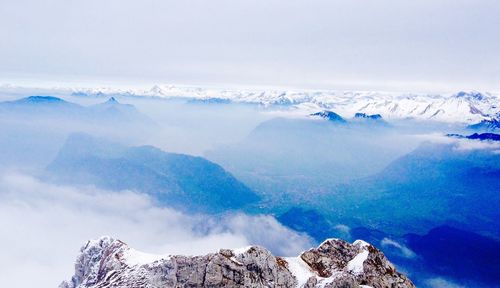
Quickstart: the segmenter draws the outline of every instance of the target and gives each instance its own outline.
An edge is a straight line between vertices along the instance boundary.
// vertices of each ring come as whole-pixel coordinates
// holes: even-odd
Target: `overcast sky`
[[[323,0],[210,0],[84,0],[0,0],[0,83],[23,79],[55,81],[123,81],[129,83],[227,84],[284,86],[310,88],[436,90],[473,89],[500,91],[500,0],[421,0],[417,1],[347,0],[343,1]]]

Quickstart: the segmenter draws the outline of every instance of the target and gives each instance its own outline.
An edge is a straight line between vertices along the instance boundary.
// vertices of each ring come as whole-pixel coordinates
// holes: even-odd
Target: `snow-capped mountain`
[[[75,274],[70,281],[61,283],[60,288],[127,287],[366,287],[415,287],[407,277],[397,272],[395,268],[379,250],[364,241],[358,240],[352,244],[336,239],[328,239],[318,247],[304,252],[297,257],[276,257],[262,247],[252,246],[236,250],[222,249],[218,252],[202,256],[189,256],[153,255],[140,252],[128,247],[124,242],[107,237],[103,237],[97,240],[90,241],[82,248],[75,265]]]
[[[266,107],[288,107],[287,112],[304,116],[324,110],[333,111],[345,118],[352,118],[357,113],[364,113],[368,115],[379,114],[385,119],[413,119],[474,124],[482,121],[500,118],[500,97],[491,93],[469,92],[460,92],[453,94],[424,94],[366,91],[305,90],[255,89],[229,89],[167,85],[156,85],[149,89],[141,89],[137,88],[129,89],[104,87],[90,88],[52,88],[64,93],[76,96],[92,96],[107,97],[116,95],[127,96],[143,96],[169,98],[184,98],[200,100],[211,103],[223,102],[249,103],[262,105]],[[0,89],[8,89],[12,91],[12,87],[3,85]]]
[[[320,112],[315,113],[308,115],[312,117],[313,117],[326,119],[333,122],[343,123],[347,123],[346,122],[341,116],[334,112],[330,111],[322,111]]]
[[[468,126],[469,129],[478,130],[488,130],[493,131],[499,129],[500,129],[500,120],[494,119],[490,119],[492,120],[482,120],[481,122],[473,124]]]
[[[353,117],[356,113],[379,114],[386,119],[402,119],[409,118],[449,122],[476,123],[484,120],[497,119],[500,115],[500,97],[489,93],[469,92],[459,92],[455,94],[401,94],[385,92],[357,91],[315,91],[283,90],[251,90],[247,89],[239,90],[233,90],[193,87],[169,86],[155,86],[149,90],[118,90],[100,89],[78,90],[73,93],[93,95],[108,94],[114,93],[119,94],[165,97],[183,97],[199,99],[223,99],[231,102],[260,104],[266,106],[285,105],[306,115],[323,110],[331,110],[346,118]]]

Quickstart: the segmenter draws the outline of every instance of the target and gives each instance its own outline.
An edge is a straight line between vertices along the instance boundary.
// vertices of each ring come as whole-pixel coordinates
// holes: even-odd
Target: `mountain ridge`
[[[353,117],[356,113],[379,114],[387,120],[408,119],[426,120],[472,124],[479,123],[484,120],[500,120],[500,99],[499,95],[487,92],[471,91],[461,91],[454,93],[421,93],[377,91],[335,90],[293,89],[261,88],[234,88],[230,89],[215,87],[203,87],[176,85],[155,85],[149,88],[75,87],[56,87],[38,90],[45,91],[54,91],[60,94],[72,95],[78,97],[111,97],[115,96],[136,97],[149,97],[194,99],[210,103],[245,103],[261,105],[265,107],[282,106],[290,108],[289,113],[307,115],[322,110],[334,110],[345,118]],[[4,89],[8,91],[14,91],[23,87],[4,85]]]
[[[303,115],[307,115],[319,110],[334,110],[344,118],[348,118],[358,113],[379,114],[386,119],[411,119],[466,123],[472,124],[487,120],[498,119],[500,115],[500,99],[497,95],[485,92],[471,91],[460,91],[456,93],[435,94],[427,93],[405,93],[370,91],[304,90],[256,89],[233,89],[211,88],[168,85],[156,85],[150,89],[118,89],[100,88],[78,89],[73,92],[85,95],[109,95],[116,94],[170,98],[211,99],[218,99],[238,103],[249,103],[262,105],[267,107],[274,106],[284,106],[291,107],[293,113],[299,112]]]
[[[219,165],[201,157],[165,152],[152,146],[144,146],[130,147],[81,133],[70,135],[54,160],[47,168],[50,178],[57,182],[79,184],[92,184],[105,189],[118,190],[134,190],[145,193],[151,196],[162,204],[186,210],[209,212],[240,208],[244,205],[256,202],[261,198]]]
[[[316,248],[312,248],[302,253],[297,257],[276,257],[264,248],[257,246],[252,246],[236,250],[222,249],[218,252],[200,256],[162,255],[149,255],[132,249],[122,241],[107,237],[101,237],[100,239],[88,241],[81,249],[75,265],[75,274],[70,281],[61,282],[60,288],[151,287],[341,287],[351,288],[415,287],[413,283],[396,269],[379,250],[364,241],[358,240],[351,244],[338,239],[327,239]]]

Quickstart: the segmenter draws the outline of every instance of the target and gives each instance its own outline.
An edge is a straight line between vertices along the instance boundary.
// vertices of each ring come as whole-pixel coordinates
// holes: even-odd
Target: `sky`
[[[394,0],[356,0],[346,1],[324,0],[210,0],[189,0],[181,1],[159,0],[46,0],[0,0],[0,83],[58,82],[151,84],[164,83],[295,87],[299,88],[405,90],[418,91],[441,90],[451,91],[471,89],[485,91],[500,91],[500,0],[424,0],[416,1]]]

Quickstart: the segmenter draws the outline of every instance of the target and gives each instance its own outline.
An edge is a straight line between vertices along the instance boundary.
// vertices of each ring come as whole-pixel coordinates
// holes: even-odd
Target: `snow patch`
[[[235,255],[239,255],[244,253],[248,251],[252,246],[248,246],[244,247],[235,249],[232,250]]]
[[[364,272],[364,270],[363,265],[369,254],[369,251],[365,250],[362,251],[362,252],[355,256],[352,260],[348,262],[347,267],[347,269],[351,272],[355,274],[360,274]]]
[[[301,287],[306,284],[307,280],[311,277],[316,275],[316,274],[312,272],[309,266],[299,257],[285,257],[287,258],[283,258],[287,261],[289,271],[295,276],[298,282],[298,287]]]
[[[124,254],[124,259],[126,264],[131,267],[134,266],[139,266],[152,263],[159,260],[169,260],[171,256],[167,255],[161,255],[145,253],[134,249],[128,249]]]
[[[353,244],[354,245],[358,246],[358,245],[363,248],[366,247],[370,246],[371,245],[367,242],[362,240],[357,239],[359,240],[354,241]]]
[[[320,247],[329,242],[334,241],[341,241],[337,238],[329,238],[325,240],[318,246]]]

